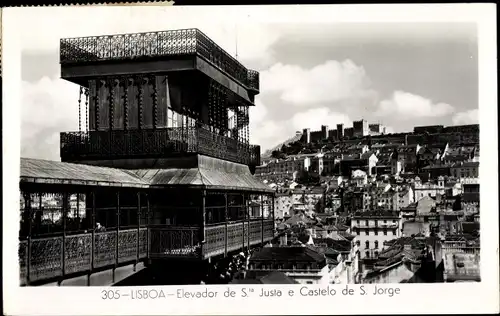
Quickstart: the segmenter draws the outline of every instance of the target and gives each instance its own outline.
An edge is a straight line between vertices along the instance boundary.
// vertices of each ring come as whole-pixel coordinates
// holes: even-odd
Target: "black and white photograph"
[[[496,112],[496,97],[481,98],[479,28],[475,20],[370,21],[341,19],[272,19],[228,8],[215,19],[201,16],[202,8],[120,7],[77,6],[64,8],[25,8],[16,12],[16,25],[32,25],[17,30],[19,106],[18,166],[17,183],[8,184],[18,197],[16,237],[18,272],[18,288],[112,288],[175,286],[237,286],[266,285],[254,291],[261,300],[282,295],[268,286],[291,285],[303,297],[321,285],[330,296],[335,286],[369,286],[372,303],[380,296],[392,296],[400,291],[385,286],[406,283],[480,283],[491,276],[484,269],[484,215],[489,221],[498,208],[486,201],[481,212],[482,188],[494,181],[490,164],[484,167],[485,152],[493,152],[479,142],[496,131],[480,123],[480,112]],[[175,292],[184,298],[197,297],[193,292]],[[133,292],[137,295],[161,295],[156,291]],[[4,26],[4,34],[15,30]],[[334,6],[328,8],[337,17]]]

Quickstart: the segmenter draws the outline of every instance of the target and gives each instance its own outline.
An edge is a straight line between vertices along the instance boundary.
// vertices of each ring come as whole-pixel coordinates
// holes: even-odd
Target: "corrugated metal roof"
[[[150,169],[129,170],[80,164],[25,158],[21,158],[21,181],[29,182],[48,183],[94,185],[129,186],[143,187],[156,186],[175,186],[179,185],[192,186],[202,186],[209,189],[213,188],[231,190],[239,190],[265,192],[275,192],[253,176],[247,166],[214,159],[205,158],[200,159],[198,167],[188,168]]]
[[[89,185],[90,184],[99,185],[126,186],[147,187],[148,183],[129,171],[105,167],[92,166],[88,165],[36,159],[26,158],[21,158],[21,170],[20,175],[21,181],[29,182],[48,183],[79,184]]]
[[[203,186],[206,188],[212,188],[236,190],[274,192],[274,191],[248,173],[230,173],[223,170],[213,170],[202,168],[192,168],[188,169],[175,168],[171,169],[150,169],[145,172],[142,170],[133,171],[136,175],[141,176],[144,181],[148,182],[153,186],[173,186],[177,185],[192,186]]]

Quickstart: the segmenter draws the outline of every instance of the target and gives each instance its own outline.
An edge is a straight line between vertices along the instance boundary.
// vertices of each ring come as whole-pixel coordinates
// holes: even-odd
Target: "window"
[[[375,257],[378,257],[379,253],[380,252],[376,251],[374,253]]]
[[[370,244],[369,241],[366,241],[365,244],[365,248],[368,249],[370,248]]]
[[[307,281],[306,284],[313,284],[313,282],[311,281]]]
[[[366,251],[365,253],[365,257],[369,258],[370,256],[370,255],[369,251]]]
[[[387,235],[387,230],[384,230],[384,235]]]
[[[366,226],[369,226],[369,221],[367,221],[365,222]]]
[[[366,236],[369,236],[369,230],[366,230],[365,233]]]
[[[382,221],[385,223],[383,224],[387,223],[387,220]]]
[[[360,240],[356,241],[356,244],[359,248],[360,244],[360,241],[358,241]]]
[[[379,247],[379,242],[377,241],[374,242],[375,246],[375,249],[378,249]]]
[[[378,229],[375,229],[374,232],[375,235],[378,236]]]

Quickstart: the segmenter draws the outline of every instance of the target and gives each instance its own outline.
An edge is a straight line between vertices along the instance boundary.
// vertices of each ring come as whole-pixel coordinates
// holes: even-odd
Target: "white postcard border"
[[[476,22],[478,26],[479,64],[479,102],[480,106],[481,154],[480,177],[482,181],[481,190],[481,266],[482,282],[475,283],[379,285],[401,288],[401,293],[398,297],[353,296],[317,297],[283,296],[279,298],[216,299],[178,300],[101,300],[101,290],[110,288],[92,287],[88,288],[58,287],[19,287],[17,251],[18,209],[18,191],[20,140],[20,68],[20,50],[16,36],[16,27],[24,27],[16,23],[16,16],[26,8],[3,8],[3,41],[2,45],[3,95],[3,209],[3,262],[4,266],[3,285],[5,314],[18,315],[55,315],[72,314],[77,315],[100,314],[110,315],[133,314],[293,314],[351,314],[362,313],[377,314],[400,313],[467,313],[498,312],[499,305],[498,262],[498,200],[497,129],[496,26],[495,6],[491,4],[461,4],[457,5],[392,5],[316,6],[216,7],[169,7],[162,10],[192,11],[195,18],[200,13],[214,20],[227,18],[244,20],[250,23],[258,21],[290,23],[322,22],[447,22]],[[161,287],[165,292],[176,292],[172,289],[200,290],[201,286],[177,286],[173,287]],[[280,288],[284,293],[293,288],[297,293],[301,286],[269,286],[265,288]],[[227,286],[210,286],[209,289],[218,289],[220,297]],[[125,10],[118,7],[100,7],[95,10]],[[41,14],[46,10],[59,10],[48,7],[39,9]],[[330,286],[340,290],[346,286]],[[150,5],[143,10],[155,10]],[[354,289],[359,289],[359,285],[349,285]],[[254,286],[256,292],[263,287]],[[132,288],[119,288],[124,292]],[[243,286],[231,286],[237,290]],[[25,26],[35,29],[37,25]],[[143,289],[160,287],[139,287]]]

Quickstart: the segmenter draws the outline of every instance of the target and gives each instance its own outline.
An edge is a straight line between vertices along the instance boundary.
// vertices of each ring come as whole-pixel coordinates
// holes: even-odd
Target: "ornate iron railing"
[[[203,128],[167,128],[163,129],[99,131],[77,132],[63,132],[60,136],[60,154],[63,161],[86,159],[96,159],[141,156],[149,156],[164,157],[171,154],[190,153],[197,153],[247,165],[260,165],[260,146],[247,144],[231,138],[213,133]]]
[[[19,242],[19,251],[20,283],[26,284],[29,276],[29,282],[42,281],[79,273],[90,273],[93,269],[100,268],[112,267],[122,263],[138,261],[148,257],[153,259],[158,258],[178,257],[206,258],[242,249],[269,241],[274,237],[274,221],[270,219],[256,219],[211,225],[205,226],[205,244],[200,243],[201,227],[171,226],[155,227],[114,231],[98,232],[94,233],[94,242],[92,242],[92,233],[44,238],[34,238],[28,241],[24,240]]]
[[[203,246],[203,257],[206,258],[242,249],[269,241],[274,237],[274,221],[270,219],[255,218],[257,219],[243,220],[226,224],[219,224],[207,225],[205,232],[205,242]]]
[[[260,90],[260,85],[259,72],[252,70],[248,70],[247,75],[247,81],[248,87],[258,91]]]
[[[36,238],[20,241],[19,247],[20,283],[26,285],[29,275],[29,281],[34,282],[80,273],[90,272],[94,268],[110,267],[121,263],[137,261],[146,258],[148,249],[146,228],[117,231],[99,232],[94,233],[94,242],[92,242],[92,233],[42,238]]]
[[[162,227],[154,227],[150,228],[150,258],[179,257],[199,257],[201,252],[200,233],[200,227],[174,226],[166,226]]]
[[[179,55],[197,55],[207,60],[249,88],[259,90],[259,77],[256,71],[249,70],[198,29],[179,30],[113,35],[60,39],[60,64],[83,63],[95,61],[120,60],[131,60],[140,58],[174,56]]]

